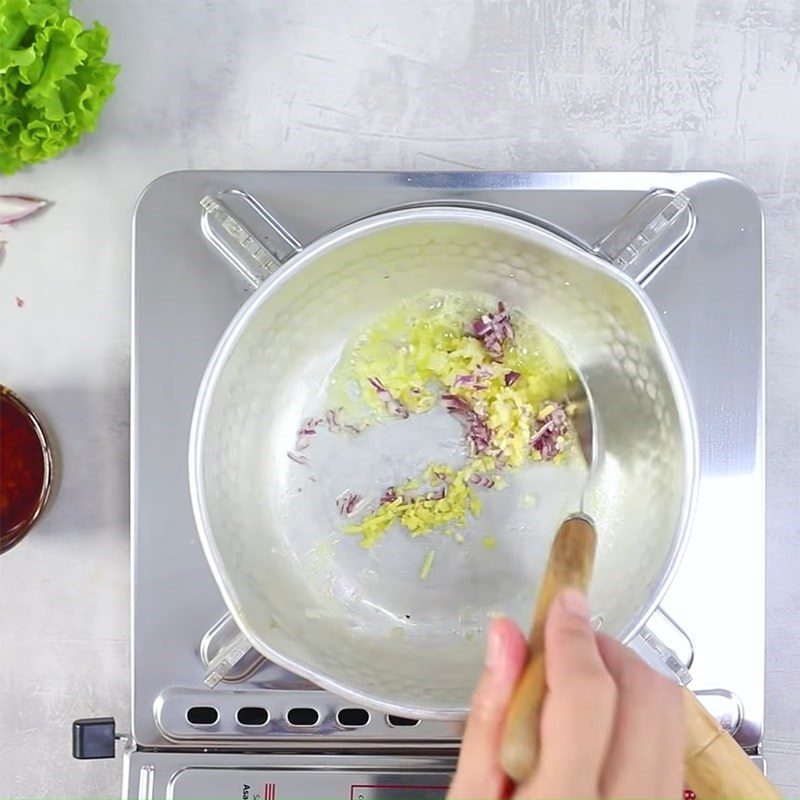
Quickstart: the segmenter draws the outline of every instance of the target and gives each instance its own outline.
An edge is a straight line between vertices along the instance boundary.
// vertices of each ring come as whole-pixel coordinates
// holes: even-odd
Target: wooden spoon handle
[[[506,721],[500,755],[501,764],[506,773],[518,783],[526,779],[534,771],[538,758],[541,708],[546,691],[544,652],[544,626],[550,606],[555,596],[563,587],[574,587],[586,591],[591,577],[596,547],[596,533],[592,524],[585,517],[575,516],[564,521],[555,537],[537,601],[530,637],[530,658],[512,698]],[[683,693],[686,736],[685,762],[685,783],[700,800],[780,800],[780,794],[758,769],[734,740],[705,709],[692,692],[686,688]]]
[[[684,689],[683,693],[686,737],[684,783],[702,800],[779,800],[780,794],[727,732],[722,729],[718,722],[704,707],[690,690]]]
[[[540,719],[542,704],[546,691],[546,682],[544,656],[544,626],[552,600],[562,588],[572,587],[587,591],[593,566],[597,539],[594,525],[584,516],[572,516],[560,526],[553,543],[538,597],[529,639],[530,655],[528,663],[516,688],[508,711],[500,753],[501,764],[505,772],[518,783],[527,778],[534,770],[538,757]]]

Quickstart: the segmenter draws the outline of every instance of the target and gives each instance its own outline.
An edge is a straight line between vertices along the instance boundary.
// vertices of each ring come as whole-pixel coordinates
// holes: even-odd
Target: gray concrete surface
[[[66,156],[0,182],[0,191],[40,194],[57,202],[48,212],[12,232],[0,274],[0,380],[24,394],[43,413],[59,441],[64,479],[48,515],[23,545],[0,558],[0,797],[111,797],[118,792],[120,762],[76,763],[69,758],[69,721],[80,715],[115,714],[124,730],[128,715],[128,421],[130,216],[138,192],[157,174],[180,168],[514,169],[519,170],[647,169],[714,169],[728,171],[755,187],[766,215],[768,610],[766,753],[771,775],[789,797],[800,797],[800,545],[798,492],[800,292],[800,6],[792,0],[648,0],[563,0],[559,2],[304,0],[232,0],[228,2],[100,0],[74,3],[78,15],[104,21],[112,31],[111,55],[124,66],[98,132]]]

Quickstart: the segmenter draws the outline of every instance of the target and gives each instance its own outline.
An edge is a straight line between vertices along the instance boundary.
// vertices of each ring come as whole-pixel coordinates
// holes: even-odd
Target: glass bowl
[[[28,406],[15,393],[0,384],[0,553],[7,551],[23,539],[40,515],[46,504],[51,490],[53,471],[52,451],[42,424]]]

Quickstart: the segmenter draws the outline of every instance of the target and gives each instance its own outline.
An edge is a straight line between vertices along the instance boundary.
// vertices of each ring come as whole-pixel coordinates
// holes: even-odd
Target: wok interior
[[[683,444],[687,413],[676,396],[648,317],[632,289],[577,250],[528,225],[486,225],[480,213],[452,212],[451,220],[435,217],[416,221],[402,215],[315,254],[305,253],[250,302],[254,305],[213,385],[198,450],[201,499],[207,516],[210,559],[221,588],[255,642],[282,663],[334,689],[371,704],[424,716],[451,716],[464,712],[481,666],[484,634],[491,614],[506,613],[528,628],[539,580],[561,514],[575,510],[585,487],[584,509],[596,520],[599,543],[590,601],[606,632],[625,638],[639,621],[659,586],[676,547],[688,501],[685,488],[692,461]],[[337,445],[332,439],[311,455],[312,469],[296,466],[287,457],[302,418],[324,411],[324,384],[347,339],[401,300],[431,289],[486,292],[522,311],[560,344],[588,387],[593,408],[596,455],[588,484],[581,477],[555,505],[541,502],[531,509],[511,499],[525,487],[485,494],[486,511],[498,546],[489,552],[471,528],[462,546],[436,532],[416,540],[393,529],[372,552],[363,551],[353,537],[331,535],[343,525],[332,503],[344,480],[371,479],[392,461],[392,436],[406,442],[403,469],[426,434],[392,421],[376,440]],[[432,542],[436,548],[436,562],[425,582],[419,579],[420,562]],[[557,486],[559,466],[537,465],[529,470],[551,470],[541,486]]]

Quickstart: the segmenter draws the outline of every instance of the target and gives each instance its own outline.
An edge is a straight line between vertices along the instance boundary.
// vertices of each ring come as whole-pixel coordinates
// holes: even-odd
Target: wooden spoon
[[[544,657],[544,627],[551,603],[562,588],[573,587],[587,592],[593,567],[597,537],[593,524],[584,516],[572,516],[562,523],[553,542],[538,597],[529,638],[530,654],[529,660],[516,687],[507,715],[500,756],[502,768],[515,782],[520,783],[533,772],[538,759],[540,718],[543,701],[547,690]]]
[[[535,769],[538,757],[541,708],[547,690],[544,657],[544,626],[552,600],[562,588],[571,587],[587,591],[593,567],[597,538],[593,523],[584,515],[574,515],[562,524],[554,540],[536,606],[530,636],[530,658],[514,693],[508,713],[501,749],[501,763],[506,773],[518,783],[529,777]],[[686,784],[700,800],[779,800],[780,794],[732,738],[706,710],[691,691],[683,688],[686,735],[684,762]]]

